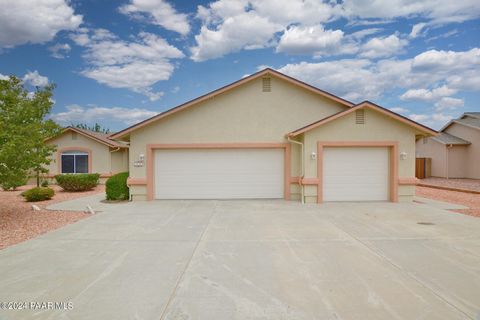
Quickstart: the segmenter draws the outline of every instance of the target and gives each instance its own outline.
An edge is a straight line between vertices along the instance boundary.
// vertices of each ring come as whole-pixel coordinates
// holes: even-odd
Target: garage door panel
[[[284,174],[284,154],[283,149],[178,149],[176,150],[156,150],[155,155],[155,190],[157,199],[232,199],[255,198],[283,198]]]
[[[324,201],[383,201],[388,200],[389,172],[389,155],[388,148],[352,147],[334,147],[324,149],[323,170],[323,195]]]

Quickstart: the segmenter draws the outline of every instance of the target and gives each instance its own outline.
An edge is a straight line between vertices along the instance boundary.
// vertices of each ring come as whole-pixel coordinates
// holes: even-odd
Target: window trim
[[[57,170],[58,174],[67,174],[62,172],[62,156],[65,152],[66,154],[67,155],[71,155],[75,153],[79,153],[85,155],[86,153],[87,157],[87,164],[88,168],[87,173],[92,173],[92,153],[91,149],[83,147],[64,147],[62,148],[57,149]],[[72,173],[75,174],[77,173]]]
[[[76,162],[77,164],[77,156],[87,156],[87,172],[85,173],[88,173],[88,159],[89,155],[87,152],[79,151],[65,151],[60,154],[61,160],[63,165],[63,157],[66,156],[73,156],[73,171],[75,172],[63,172],[63,166],[62,169],[62,174],[78,174],[77,169]],[[82,172],[80,173],[84,173],[86,172]]]

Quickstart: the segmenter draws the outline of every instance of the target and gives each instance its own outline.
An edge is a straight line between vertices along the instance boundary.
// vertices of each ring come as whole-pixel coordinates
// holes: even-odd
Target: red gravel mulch
[[[451,210],[453,211],[477,217],[480,217],[480,194],[475,194],[455,191],[436,189],[427,187],[417,186],[416,189],[416,195],[427,198],[452,203],[463,205],[468,207],[468,209]]]
[[[83,192],[66,192],[57,186],[51,186],[55,191],[54,199],[38,202],[26,202],[20,194],[23,191],[31,188],[34,186],[24,186],[15,191],[4,191],[0,189],[0,249],[19,243],[68,224],[73,223],[90,215],[82,212],[66,211],[52,211],[44,209],[49,205],[55,203],[104,192],[104,185],[99,185],[94,190]],[[32,210],[32,203],[38,206],[42,209],[38,211]]]
[[[419,183],[423,184],[428,185],[443,187],[460,189],[469,190],[473,191],[480,192],[480,180],[476,179],[456,178],[449,178],[451,179],[432,177],[419,180]]]

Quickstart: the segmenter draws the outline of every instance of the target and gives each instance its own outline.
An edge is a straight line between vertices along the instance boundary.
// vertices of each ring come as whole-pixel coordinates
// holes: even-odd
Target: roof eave
[[[87,134],[87,133],[77,129],[71,126],[69,126],[63,129],[61,134],[56,136],[45,139],[44,142],[54,139],[58,137],[68,131],[73,131],[86,137],[96,141],[109,147],[116,148],[124,148],[128,150],[129,146],[119,146],[115,144],[104,141],[92,135]]]
[[[311,130],[322,125],[335,120],[348,114],[356,110],[364,107],[368,107],[378,111],[397,120],[399,120],[411,126],[424,133],[426,133],[432,136],[435,136],[439,134],[439,132],[405,117],[390,110],[384,108],[376,104],[369,101],[364,101],[349,109],[345,110],[301,128],[291,132],[286,135],[290,137],[294,137]]]

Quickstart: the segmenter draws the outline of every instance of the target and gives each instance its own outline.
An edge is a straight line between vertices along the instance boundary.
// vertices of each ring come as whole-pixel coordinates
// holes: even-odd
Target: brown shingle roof
[[[463,139],[447,133],[443,132],[441,132],[438,136],[432,137],[432,139],[439,142],[443,144],[452,145],[465,145],[472,144],[468,141]]]
[[[67,131],[73,131],[93,139],[110,147],[117,148],[129,148],[128,144],[111,139],[110,140],[110,136],[115,133],[110,133],[108,134],[82,129],[75,127],[70,126],[63,129],[62,134],[66,132]],[[47,141],[54,138],[56,137],[53,137],[46,140]]]

